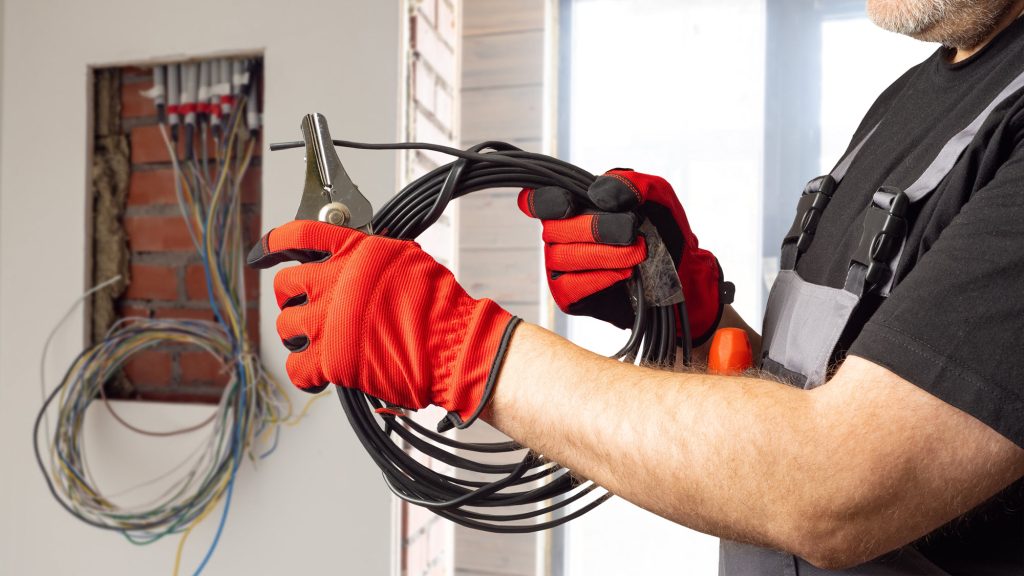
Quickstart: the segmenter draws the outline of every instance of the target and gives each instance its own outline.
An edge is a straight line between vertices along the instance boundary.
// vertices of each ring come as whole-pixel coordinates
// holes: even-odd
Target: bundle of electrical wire
[[[160,127],[173,163],[179,205],[204,268],[211,305],[216,321],[137,318],[125,318],[113,324],[103,340],[79,353],[57,386],[46,398],[34,424],[34,446],[37,462],[54,497],[68,512],[89,525],[122,533],[133,544],[148,544],[173,534],[181,534],[173,572],[178,573],[183,547],[191,530],[223,503],[216,532],[195,574],[203,570],[216,548],[227,517],[237,473],[244,456],[255,460],[273,452],[281,424],[293,421],[292,405],[282,386],[267,374],[247,337],[244,274],[240,183],[250,165],[257,139],[243,126],[247,103],[244,98],[238,101],[222,132],[213,136],[203,131],[197,149],[201,159],[189,154],[181,164],[164,123]],[[146,430],[126,421],[107,400],[103,388],[133,355],[148,349],[184,345],[200,348],[220,360],[231,377],[213,413],[205,421],[171,432]],[[89,465],[82,432],[88,409],[99,398],[117,421],[133,433],[159,437],[209,430],[205,438],[186,460],[159,476],[135,487],[168,486],[150,502],[137,505],[118,505],[114,497],[135,489],[109,494],[99,487]],[[208,136],[216,143],[213,159],[206,153]],[[46,421],[47,446],[41,449],[40,434]],[[53,406],[55,425],[51,436],[48,423]]]
[[[388,414],[382,402],[353,389],[338,386],[337,391],[348,420],[368,454],[380,468],[387,486],[402,500],[426,508],[462,526],[498,533],[523,533],[549,529],[583,515],[611,497],[593,482],[575,477],[571,471],[514,442],[478,443],[462,442],[422,426],[411,417]],[[433,170],[405,187],[375,214],[372,227],[376,234],[399,239],[414,239],[438,220],[450,202],[467,194],[495,188],[538,188],[555,185],[573,193],[581,205],[589,205],[587,190],[597,177],[575,165],[549,156],[528,152],[503,142],[486,142],[465,150],[423,143],[372,144],[334,140],[336,146],[372,150],[425,149],[452,155],[458,160]],[[685,331],[687,325],[684,305],[649,306],[639,268],[632,279],[632,304],[637,314],[629,340],[613,358],[667,368],[675,364],[677,344],[676,321],[678,313]],[[439,472],[416,456],[416,452],[451,468],[453,474]],[[301,141],[271,145],[273,151],[302,146]],[[689,334],[684,334],[684,362],[689,364]]]

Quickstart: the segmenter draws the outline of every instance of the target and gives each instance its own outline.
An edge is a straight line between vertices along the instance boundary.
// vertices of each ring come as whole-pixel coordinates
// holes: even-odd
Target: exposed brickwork
[[[152,164],[170,164],[171,158],[166,143],[161,135],[158,125],[154,124],[135,124],[130,133],[132,153],[131,158],[133,166]],[[183,138],[179,138],[177,144],[178,160],[185,158],[185,144]],[[207,140],[207,156],[212,159],[216,153],[216,148],[212,140]],[[259,156],[259,145],[254,150],[254,155]],[[198,148],[198,134],[196,140]]]
[[[168,168],[161,168],[157,169],[141,171],[137,170],[131,173],[129,184],[129,189],[127,202],[129,206],[135,206],[176,205],[177,201],[175,190],[173,169]]]
[[[156,252],[186,252],[194,250],[194,245],[186,225],[180,215],[157,216],[143,215],[131,215],[131,209],[124,220],[124,225],[128,235],[130,249],[134,254]]]
[[[156,115],[156,110],[153,100],[143,95],[143,92],[152,88],[153,82],[151,79],[147,80],[137,81],[138,74],[129,75],[123,71],[124,77],[128,78],[136,81],[128,82],[122,84],[121,94],[122,118],[152,117]],[[150,75],[148,71],[142,77],[144,78]]]
[[[409,136],[412,140],[450,145],[458,142],[454,110],[458,82],[456,49],[459,44],[457,34],[456,4],[451,0],[422,0],[410,16],[411,66],[409,77],[411,100],[409,104],[413,113],[409,128]],[[415,158],[409,163],[411,179],[417,176],[416,166],[425,164],[428,169],[452,161],[440,152],[414,152]]]
[[[166,386],[171,382],[172,372],[172,354],[166,351],[154,350],[145,350],[132,356],[124,366],[124,372],[132,383],[141,386]]]
[[[187,382],[194,382],[198,384],[222,387],[228,383],[230,367],[225,365],[217,358],[205,351],[185,351],[180,353],[178,358],[180,365],[182,379]]]
[[[132,263],[130,269],[131,281],[124,295],[126,299],[176,301],[178,297],[177,271],[174,266],[151,265]]]
[[[121,68],[121,117],[123,130],[129,137],[132,164],[123,223],[131,254],[130,283],[116,306],[121,317],[137,316],[167,319],[216,320],[209,302],[203,266],[180,214],[171,159],[158,127],[155,108],[151,100],[140,93],[152,87],[152,70],[136,67]],[[123,369],[128,382],[127,395],[134,398],[188,402],[216,402],[230,378],[230,368],[205,350],[177,345],[162,345],[159,349],[147,350],[132,357]],[[257,241],[260,228],[261,178],[259,151],[257,147],[253,163],[240,185],[243,208],[243,237],[247,246]],[[246,287],[247,332],[253,343],[258,342],[259,318],[257,304],[259,296],[259,275],[254,271],[246,270],[244,276]],[[212,143],[206,147],[210,158],[214,157],[215,148]],[[184,144],[178,143],[179,160],[184,157]]]
[[[406,136],[411,140],[455,146],[459,140],[454,110],[457,105],[455,96],[458,92],[457,56],[459,48],[457,16],[461,6],[460,0],[417,0],[409,14],[409,67],[407,71],[409,123]],[[441,576],[454,572],[453,524],[424,509],[403,503],[402,514],[403,537],[402,572],[405,576]],[[452,261],[452,219],[447,213],[420,241],[440,262],[450,265]],[[405,180],[410,181],[443,164],[450,162],[451,158],[439,152],[410,152],[406,160]],[[437,422],[437,413],[415,415],[424,424],[431,427]],[[441,466],[422,453],[412,452],[416,459],[439,470]]]
[[[139,169],[149,165],[136,165],[136,171],[132,172],[129,183],[128,206],[149,206],[172,205],[177,209],[177,199],[172,168]],[[252,205],[260,203],[261,192],[261,170],[259,166],[253,166],[246,173],[241,183],[242,204]]]

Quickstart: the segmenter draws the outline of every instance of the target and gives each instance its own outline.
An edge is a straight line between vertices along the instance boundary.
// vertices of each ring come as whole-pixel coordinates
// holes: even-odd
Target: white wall
[[[2,40],[0,219],[0,471],[0,574],[146,574],[170,572],[176,538],[147,547],[134,547],[119,536],[81,525],[51,501],[32,459],[29,439],[33,417],[39,405],[37,364],[46,333],[84,288],[88,126],[88,67],[223,52],[263,50],[266,69],[265,116],[267,141],[297,139],[300,115],[314,110],[327,114],[335,136],[384,142],[397,138],[400,101],[400,29],[403,3],[398,0],[270,1],[256,2],[193,0],[170,2],[127,0],[8,0],[3,13]],[[256,469],[243,464],[226,530],[208,574],[385,574],[389,571],[391,502],[378,473],[352,435],[336,402],[327,398],[301,426],[284,430],[278,451]],[[116,427],[102,410],[90,412],[88,432],[102,477],[123,481],[167,468],[167,455],[184,450],[196,440],[174,440],[151,444]],[[301,152],[281,152],[263,157],[264,227],[293,218],[303,175]],[[350,173],[377,206],[395,190],[397,156],[387,153],[344,154]],[[262,276],[262,345],[267,363],[283,378],[284,352],[275,334],[271,273]],[[207,409],[184,406],[121,404],[125,415],[156,427],[192,421]],[[49,369],[50,386],[81,346],[82,318],[78,314],[58,339]],[[192,572],[212,535],[215,521],[207,521],[190,539],[182,572]]]

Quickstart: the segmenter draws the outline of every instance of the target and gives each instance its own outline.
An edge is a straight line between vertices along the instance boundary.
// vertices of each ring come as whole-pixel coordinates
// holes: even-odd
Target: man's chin
[[[1014,0],[991,0],[987,3],[964,0],[946,0],[942,2],[914,0],[867,0],[869,18],[881,28],[925,42],[940,43],[948,47],[963,50],[972,50],[980,46],[1000,27],[1009,11],[1018,3]]]
[[[874,24],[888,31],[920,39],[927,36],[933,31],[944,16],[944,5],[933,1],[911,0],[868,0],[866,4],[867,15]]]

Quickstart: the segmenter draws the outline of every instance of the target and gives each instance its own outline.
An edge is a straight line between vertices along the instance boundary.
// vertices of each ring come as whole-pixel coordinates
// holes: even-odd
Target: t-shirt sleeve
[[[1008,162],[1003,165],[989,184],[977,191],[875,313],[850,348],[849,353],[871,360],[937,397],[971,415],[1024,448],[1024,146],[1018,146]]]

